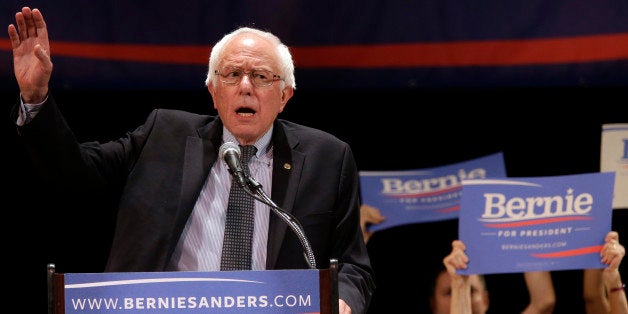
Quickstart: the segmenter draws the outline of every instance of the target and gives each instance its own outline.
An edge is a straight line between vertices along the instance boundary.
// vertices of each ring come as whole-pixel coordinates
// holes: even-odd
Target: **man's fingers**
[[[39,9],[36,8],[32,10],[32,14],[35,27],[38,29],[44,28],[46,26],[44,21],[43,16]]]
[[[32,12],[29,8],[26,7],[22,9],[22,13],[26,24],[26,28],[27,34],[30,37],[36,37],[37,35],[37,31],[34,20]]]
[[[8,33],[12,46],[13,49],[17,48],[19,46],[20,42],[19,34],[18,33],[16,27],[12,24],[11,23],[8,27]]]
[[[15,16],[18,33],[21,40],[23,40],[28,37],[27,36],[27,29],[26,24],[23,13],[19,12],[15,14]]]
[[[40,61],[44,63],[44,64],[48,64],[50,62],[48,52],[39,44],[35,46],[36,55]]]

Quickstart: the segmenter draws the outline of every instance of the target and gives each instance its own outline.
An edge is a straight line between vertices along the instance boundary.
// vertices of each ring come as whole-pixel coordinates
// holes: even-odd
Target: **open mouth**
[[[236,110],[236,112],[238,115],[245,116],[251,116],[255,114],[255,112],[253,109],[244,107]]]

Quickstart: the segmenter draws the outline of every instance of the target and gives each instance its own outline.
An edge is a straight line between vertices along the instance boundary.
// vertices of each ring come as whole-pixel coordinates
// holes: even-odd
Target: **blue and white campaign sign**
[[[599,268],[605,267],[599,255],[606,235],[611,230],[614,172],[604,172],[550,177],[464,180],[462,184],[462,195],[459,222],[459,239],[465,243],[469,260],[468,269],[459,272],[465,274],[481,274]]]
[[[613,204],[613,209],[628,208],[628,123],[611,123],[602,125],[601,147],[600,160],[600,172],[614,171],[616,173],[615,178],[615,190]]]
[[[320,313],[320,303],[319,271],[311,269],[303,270],[192,272],[138,272],[116,273],[68,273],[64,275],[65,287],[65,313],[121,313],[128,314],[151,313],[179,313],[183,314],[212,313]]]
[[[461,184],[464,179],[478,179],[490,177],[506,177],[503,156],[502,152],[491,155],[459,163],[433,168],[402,171],[360,171],[360,178],[362,202],[378,209],[387,219],[383,222],[369,227],[370,232],[407,224],[454,219],[458,218],[460,206]]]

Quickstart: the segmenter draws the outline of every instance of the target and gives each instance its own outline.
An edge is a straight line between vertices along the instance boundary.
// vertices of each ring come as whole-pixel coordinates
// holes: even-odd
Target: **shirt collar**
[[[253,144],[257,149],[256,156],[259,157],[266,154],[266,153],[270,147],[270,142],[272,137],[272,133],[274,126],[271,126],[268,131],[265,132],[262,137],[261,137]],[[227,128],[223,126],[223,135],[222,137],[223,143],[227,142],[231,142],[240,144],[232,133],[229,132]]]

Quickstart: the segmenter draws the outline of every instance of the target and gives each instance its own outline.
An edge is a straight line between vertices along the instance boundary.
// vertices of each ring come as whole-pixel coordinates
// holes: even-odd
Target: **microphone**
[[[245,188],[247,183],[247,177],[242,168],[240,161],[240,157],[241,151],[239,145],[232,142],[225,142],[220,146],[219,153],[219,157],[227,163],[229,170],[231,174],[236,180],[241,187]]]

